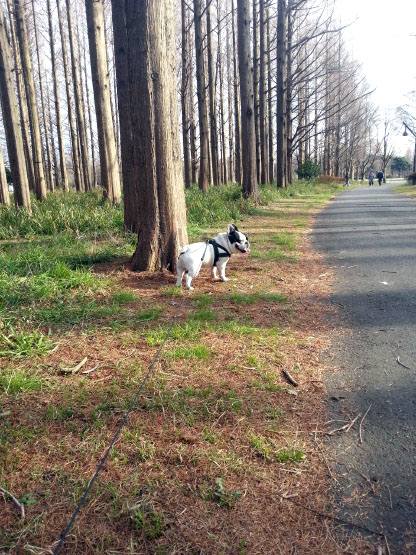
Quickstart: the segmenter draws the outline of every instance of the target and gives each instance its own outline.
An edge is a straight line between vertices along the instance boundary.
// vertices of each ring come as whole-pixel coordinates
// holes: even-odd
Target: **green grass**
[[[169,350],[165,351],[164,355],[163,355],[165,359],[190,359],[207,360],[211,356],[211,352],[209,348],[202,344],[196,344],[191,346],[179,346]]]
[[[12,370],[3,370],[0,374],[0,388],[8,395],[16,395],[27,392],[39,391],[43,388],[44,381],[35,374],[27,372],[20,368]]]
[[[237,304],[249,304],[249,305],[258,303],[260,301],[264,301],[274,303],[284,303],[288,300],[284,295],[276,293],[266,293],[257,292],[253,293],[232,293],[225,296],[225,299]]]
[[[46,336],[38,330],[31,331],[17,330],[12,325],[0,331],[0,357],[10,357],[18,359],[24,358],[28,358],[49,353],[57,348],[57,344],[53,342]]]
[[[252,433],[249,438],[250,444],[258,456],[260,456],[268,461],[282,463],[299,462],[304,459],[304,454],[301,450],[292,448],[278,448],[274,440],[268,439],[261,435],[257,435]]]

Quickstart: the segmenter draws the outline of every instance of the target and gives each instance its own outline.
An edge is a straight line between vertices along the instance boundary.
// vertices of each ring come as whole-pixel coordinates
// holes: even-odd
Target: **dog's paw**
[[[191,286],[188,287],[186,287],[187,290],[192,291],[195,289]]]
[[[221,277],[221,279],[224,283],[225,282],[229,281],[229,278],[228,278],[224,276],[225,277]]]

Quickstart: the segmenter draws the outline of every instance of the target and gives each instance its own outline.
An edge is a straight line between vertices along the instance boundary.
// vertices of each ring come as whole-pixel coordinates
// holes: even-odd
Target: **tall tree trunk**
[[[3,154],[1,146],[0,149],[0,204],[7,205],[5,206],[10,206],[10,198],[5,168]]]
[[[175,21],[173,0],[161,2],[128,0],[126,13],[128,50],[128,60],[132,62],[129,70],[132,105],[141,107],[135,115],[137,126],[132,126],[132,135],[120,139],[132,142],[133,158],[138,165],[139,223],[138,241],[132,262],[133,269],[151,271],[163,269],[175,270],[180,246],[187,243],[185,201],[182,175],[178,124],[175,55]]]
[[[189,82],[189,93],[188,98],[189,106],[189,110],[190,138],[191,160],[192,183],[197,183],[198,179],[198,171],[199,167],[198,162],[198,156],[196,142],[196,130],[195,115],[194,96],[193,79],[192,72],[190,69]],[[192,62],[191,44],[190,49],[189,58]]]
[[[237,7],[238,35],[238,49],[239,67],[241,111],[242,149],[242,159],[243,169],[242,190],[245,197],[252,196],[256,202],[258,199],[258,192],[256,162],[256,148],[254,102],[252,64],[252,57],[250,53],[250,13],[249,0],[239,0]]]
[[[91,108],[90,95],[88,83],[87,68],[86,53],[86,49],[84,49],[84,62],[83,66],[84,74],[84,78],[86,85],[85,89],[86,93],[86,102],[88,121],[89,138],[91,147],[91,156],[92,174],[92,178],[91,185],[93,189],[97,187],[97,167],[95,153],[95,145],[93,128],[92,123],[92,112]]]
[[[29,112],[29,120],[31,132],[35,182],[35,193],[38,200],[43,200],[47,194],[43,163],[42,144],[41,138],[38,112],[36,100],[35,87],[31,60],[28,39],[26,20],[24,5],[24,0],[14,0],[16,28],[20,50],[23,73]]]
[[[219,94],[220,98],[221,142],[221,179],[222,183],[227,183],[228,179],[226,152],[225,122],[224,97],[224,81],[222,57],[221,44],[221,17],[218,0],[217,3],[217,65],[219,78],[220,88]]]
[[[238,67],[237,54],[236,37],[234,7],[234,0],[232,0],[232,10],[231,14],[232,20],[233,64],[234,90],[234,101],[235,135],[235,174],[237,183],[242,184],[241,147],[240,112],[239,97],[239,82]]]
[[[70,130],[72,150],[73,166],[75,187],[77,191],[81,191],[85,190],[81,171],[79,156],[77,135],[76,133],[73,113],[68,62],[66,40],[64,29],[62,12],[60,4],[60,0],[56,0],[57,4],[59,26],[61,38],[62,50],[62,56],[64,71],[66,91],[68,117]]]
[[[12,58],[6,30],[2,5],[0,3],[0,93],[4,126],[5,130],[8,154],[14,189],[14,197],[16,205],[24,208],[30,213],[31,207],[28,181],[19,116],[16,104],[15,85],[11,65]]]
[[[29,123],[28,106],[26,100],[26,96],[19,52],[15,30],[14,17],[14,10],[12,4],[13,0],[7,0],[7,4],[10,23],[10,27],[11,41],[13,49],[17,86],[19,110],[20,114],[22,137],[25,156],[27,173],[29,184],[29,189],[35,192],[35,179],[30,138]]]
[[[265,59],[266,55],[265,50],[266,46],[265,25],[265,4],[264,0],[260,0],[259,8],[260,26],[260,53],[259,51],[260,63],[259,90],[259,107],[260,129],[260,148],[261,170],[261,183],[265,184],[269,182],[268,169],[268,155],[267,132],[266,109],[265,81],[266,77],[265,72]]]
[[[69,192],[69,187],[66,164],[62,128],[59,97],[58,88],[57,67],[56,63],[55,44],[53,30],[52,12],[51,5],[51,0],[47,0],[47,5],[49,36],[51,56],[52,74],[54,98],[56,121],[56,125],[58,140],[59,159],[60,171],[60,179],[62,187],[65,192]]]
[[[48,86],[47,97],[48,116],[49,132],[51,140],[51,146],[52,160],[54,175],[54,180],[57,187],[59,186],[60,182],[60,173],[59,166],[57,161],[56,152],[56,147],[55,142],[53,120],[52,116],[51,103],[51,94]]]
[[[293,91],[292,76],[292,52],[293,30],[293,14],[291,10],[291,0],[287,0],[287,40],[285,48],[286,52],[285,57],[286,64],[285,89],[283,93],[285,97],[286,139],[286,155],[287,159],[285,164],[286,170],[286,182],[291,184],[293,180],[292,170],[293,152],[293,137],[292,114]],[[298,112],[300,111],[300,107],[298,105]]]
[[[219,167],[218,144],[217,118],[216,115],[216,84],[214,74],[214,61],[212,43],[211,14],[210,6],[211,4],[211,0],[206,0],[206,6],[205,6],[207,25],[207,57],[208,79],[209,115],[210,113],[210,135],[212,176],[214,186],[219,186]]]
[[[185,0],[181,0],[181,34],[182,38],[181,51],[182,57],[181,80],[181,104],[182,126],[182,135],[184,166],[184,180],[186,189],[191,187],[191,166],[189,140],[189,132],[190,128],[188,110],[188,94],[189,82],[192,77],[190,70],[190,65],[188,61],[188,36],[187,25],[188,25]]]
[[[261,168],[260,153],[261,152],[260,145],[260,133],[259,110],[259,72],[258,63],[259,59],[258,52],[258,37],[257,14],[257,0],[253,0],[252,8],[253,14],[253,84],[254,106],[255,139],[256,143],[256,167],[257,183],[261,182],[261,177],[260,172]]]
[[[286,0],[278,0],[277,44],[277,70],[276,89],[277,99],[276,122],[277,129],[276,138],[276,184],[278,188],[286,187],[287,142],[286,131],[286,71],[287,49],[287,39],[286,35],[287,27],[287,7]]]
[[[40,59],[40,49],[39,44],[38,29],[36,21],[36,14],[34,6],[34,0],[32,0],[32,9],[36,52],[38,68],[38,75],[41,105],[43,125],[44,130],[46,153],[46,177],[49,190],[54,191],[55,185],[52,168],[52,155],[50,146],[49,133],[46,116],[46,111],[43,84],[42,71]]]
[[[112,0],[112,13],[117,89],[118,110],[120,121],[120,146],[122,166],[124,214],[124,230],[137,233],[139,229],[139,179],[137,161],[133,155],[138,146],[133,143],[132,128],[137,125],[138,110],[132,110],[132,98],[129,71],[129,45],[127,31],[127,0]]]
[[[268,116],[268,143],[269,141],[268,152],[269,156],[268,161],[268,173],[269,181],[272,183],[274,179],[274,152],[273,129],[273,118],[272,95],[273,88],[272,81],[271,51],[271,42],[269,18],[269,11],[268,7],[266,12],[267,22],[266,26],[267,40],[266,39],[267,46],[267,78],[268,82],[267,84],[268,92],[267,96]]]
[[[196,66],[197,88],[198,108],[200,135],[199,141],[200,145],[200,158],[198,182],[199,188],[203,191],[208,191],[209,169],[208,136],[208,121],[206,99],[206,87],[203,44],[202,35],[202,25],[201,0],[194,0],[194,15],[195,37]]]
[[[104,200],[108,200],[113,204],[119,204],[121,200],[120,172],[111,106],[110,85],[105,35],[104,18],[104,10],[102,0],[86,0],[86,9],[91,67],[97,124],[97,129],[100,157],[101,182],[103,189]]]
[[[66,0],[66,6],[68,25],[68,31],[70,50],[71,63],[73,84],[74,88],[75,103],[80,151],[81,165],[84,187],[88,192],[91,188],[89,155],[86,134],[85,118],[79,78],[77,58],[75,50],[75,44],[72,17],[72,12],[70,4],[70,0]]]
[[[228,109],[228,140],[229,162],[229,178],[231,182],[235,182],[235,170],[234,147],[233,115],[233,98],[232,75],[231,46],[230,48],[230,25],[227,25],[226,30],[226,42],[227,64],[227,89],[228,95],[227,99]],[[231,11],[231,18],[233,15]]]

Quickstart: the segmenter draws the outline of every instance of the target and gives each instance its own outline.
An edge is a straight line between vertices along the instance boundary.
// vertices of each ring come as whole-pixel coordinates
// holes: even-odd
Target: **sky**
[[[406,103],[406,94],[416,89],[416,0],[337,0],[336,11],[343,24],[352,23],[350,27],[344,31],[345,38],[354,59],[362,65],[362,70],[371,88],[376,89],[372,96],[373,103],[379,107],[380,116],[384,118],[384,113],[394,111],[396,107],[401,106]],[[401,126],[394,141],[396,153],[403,156],[409,149],[413,150],[414,144],[414,137],[402,137],[403,130]]]

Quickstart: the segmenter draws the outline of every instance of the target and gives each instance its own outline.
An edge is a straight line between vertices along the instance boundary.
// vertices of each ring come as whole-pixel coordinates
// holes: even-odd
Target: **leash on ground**
[[[111,451],[136,403],[138,398],[150,376],[155,365],[169,337],[177,318],[181,312],[189,293],[190,292],[186,291],[172,319],[163,341],[151,362],[146,373],[139,386],[134,397],[131,402],[120,423],[108,447],[100,461],[95,472],[77,505],[65,529],[62,533],[59,542],[53,551],[53,555],[59,553],[77,517],[87,498],[90,491],[102,469]],[[199,269],[196,275],[199,273],[209,244],[207,239],[205,248],[200,263]]]

